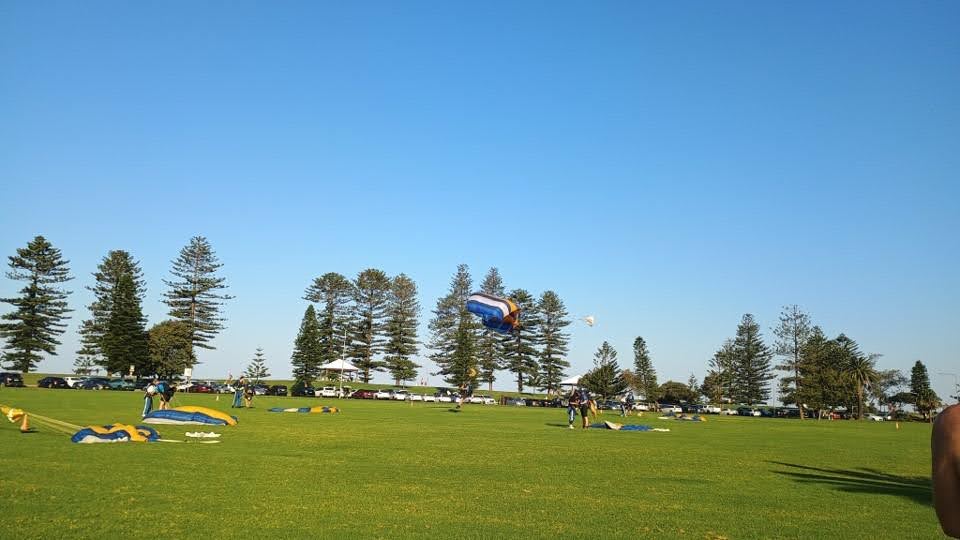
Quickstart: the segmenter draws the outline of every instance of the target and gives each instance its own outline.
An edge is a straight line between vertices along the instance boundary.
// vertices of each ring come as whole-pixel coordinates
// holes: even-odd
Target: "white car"
[[[633,407],[633,410],[640,411],[649,411],[650,409],[649,405],[645,403],[635,403]]]
[[[483,397],[478,395],[475,395],[468,398],[468,403],[475,404],[483,404],[484,402]]]
[[[64,377],[64,379],[70,388],[74,388],[76,384],[82,383],[88,377]]]
[[[705,413],[714,414],[718,414],[721,412],[721,408],[718,406],[711,405],[708,405],[704,406],[701,412]]]
[[[194,383],[190,382],[182,382],[178,384],[175,387],[178,392],[184,392],[194,385]]]
[[[497,401],[493,398],[491,396],[483,395],[482,395],[478,397],[480,397],[484,405],[496,405]]]
[[[448,395],[442,395],[437,397],[437,402],[446,403],[451,403],[455,400],[454,399],[451,395],[447,394]]]
[[[873,414],[870,414],[865,417],[869,420],[877,422],[881,422],[885,420],[885,418],[881,416]]]
[[[409,399],[411,401],[424,401],[425,396],[420,394],[410,394]]]
[[[729,409],[723,409],[719,414],[723,415],[736,416],[738,415],[737,411],[734,409],[727,408]]]
[[[676,414],[679,414],[683,412],[682,408],[678,405],[670,404],[664,404],[660,406],[660,412],[665,413],[672,412]]]
[[[422,397],[422,401],[427,402],[436,402],[437,398],[434,395],[430,394],[424,394]]]
[[[408,399],[410,394],[407,390],[399,389],[397,390],[393,390],[392,392],[393,394],[391,399],[399,401],[404,401]]]
[[[337,388],[333,387],[322,387],[320,390],[315,392],[318,397],[333,398],[338,396]]]
[[[382,389],[377,391],[374,395],[374,399],[391,399],[392,395],[392,391]]]

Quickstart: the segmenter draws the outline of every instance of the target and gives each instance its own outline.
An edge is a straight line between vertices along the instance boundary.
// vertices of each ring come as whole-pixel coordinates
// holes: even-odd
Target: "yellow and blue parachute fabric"
[[[82,429],[75,433],[70,440],[75,443],[103,443],[126,442],[155,442],[160,438],[159,434],[154,429],[147,426],[135,426],[120,424],[114,424],[103,426],[89,426]]]
[[[340,412],[337,407],[318,406],[314,407],[290,408],[283,408],[277,407],[269,409],[269,412],[307,413],[336,413]]]
[[[468,311],[480,317],[484,326],[500,333],[509,333],[519,325],[520,308],[511,300],[479,292],[470,295],[467,300],[466,307]]]
[[[591,424],[589,428],[605,429],[621,431],[655,432],[669,432],[669,429],[661,428],[656,428],[646,425],[622,424],[606,421],[602,423]]]
[[[232,426],[237,424],[237,418],[218,410],[196,406],[182,406],[171,409],[156,410],[149,413],[143,418],[143,422],[151,424],[173,424],[182,425],[186,424],[199,425],[228,425]]]

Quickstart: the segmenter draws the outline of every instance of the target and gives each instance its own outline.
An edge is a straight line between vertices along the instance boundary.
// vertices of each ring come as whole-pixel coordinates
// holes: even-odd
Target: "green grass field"
[[[441,404],[257,397],[254,409],[236,411],[240,425],[213,429],[223,433],[221,444],[72,444],[68,437],[37,425],[37,434],[20,434],[16,425],[3,421],[0,432],[5,467],[0,479],[0,538],[114,537],[317,538],[369,537],[532,538],[940,538],[930,501],[928,425],[842,421],[826,422],[712,416],[707,423],[660,421],[653,415],[628,420],[672,429],[668,434],[567,429],[564,410],[473,405],[458,413]],[[138,422],[142,393],[2,388],[0,402],[79,425]],[[275,414],[265,409],[333,403],[344,408],[340,415]],[[229,396],[177,394],[174,405],[202,405],[229,411]],[[196,426],[157,426],[164,438],[181,439]]]

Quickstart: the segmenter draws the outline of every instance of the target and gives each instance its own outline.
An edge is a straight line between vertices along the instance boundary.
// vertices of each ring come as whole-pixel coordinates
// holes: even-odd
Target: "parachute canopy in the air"
[[[71,438],[72,442],[85,444],[94,443],[137,442],[156,442],[159,438],[159,434],[153,429],[147,426],[135,426],[120,424],[102,426],[89,426],[82,429],[75,433]]]
[[[519,323],[520,308],[510,300],[479,292],[469,296],[466,304],[467,310],[481,317],[484,326],[501,333],[507,333],[516,328]]]
[[[185,424],[208,425],[237,425],[237,419],[221,411],[204,407],[190,406],[182,406],[171,409],[161,410],[156,410],[149,413],[143,419],[144,423],[157,424]]]

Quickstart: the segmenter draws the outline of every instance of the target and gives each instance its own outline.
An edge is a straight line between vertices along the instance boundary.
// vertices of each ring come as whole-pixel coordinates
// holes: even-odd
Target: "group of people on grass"
[[[226,383],[234,386],[234,399],[231,408],[252,408],[253,399],[255,395],[254,384],[242,374],[235,384],[231,375],[229,375]]]
[[[568,407],[567,405],[568,423],[569,429],[574,429],[574,425],[577,413],[579,413],[582,419],[582,428],[587,428],[590,426],[589,421],[589,415],[592,413],[595,419],[597,415],[597,405],[595,400],[588,390],[582,387],[578,387],[573,389],[567,397]],[[629,393],[619,401],[620,411],[620,416],[624,417],[629,415],[629,411],[633,409],[635,401],[633,395]]]

